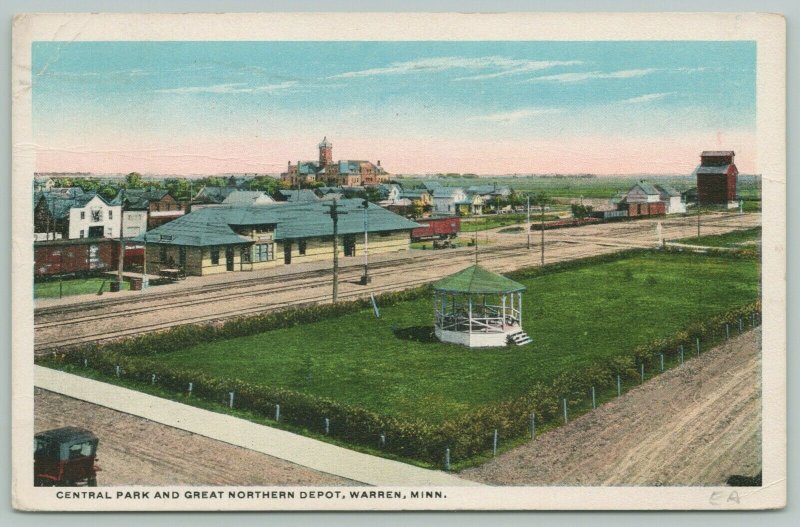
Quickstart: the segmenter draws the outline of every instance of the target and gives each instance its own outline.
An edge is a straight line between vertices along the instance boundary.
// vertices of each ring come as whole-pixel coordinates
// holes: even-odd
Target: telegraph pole
[[[544,200],[542,200],[540,204],[541,210],[541,266],[544,266],[545,262],[545,258],[544,254],[545,248],[544,232],[545,228],[544,223]]]
[[[697,237],[699,240],[700,236],[701,223],[700,220],[700,203],[698,199],[697,208]]]
[[[338,291],[338,219],[339,215],[347,214],[347,212],[343,212],[341,211],[336,199],[334,199],[332,204],[323,205],[329,208],[329,212],[325,213],[331,216],[333,224],[333,275],[332,298],[333,303],[337,303]]]
[[[298,160],[297,165],[297,192],[296,201],[300,202],[300,192],[301,188],[300,177],[300,169],[301,161]],[[336,220],[334,220],[334,230],[336,227]],[[334,296],[335,297],[335,293]]]
[[[527,197],[527,220],[526,224],[527,236],[527,247],[529,251],[531,247],[531,221],[530,212],[531,214],[530,205],[530,194]]]
[[[361,282],[362,282],[362,285],[369,285],[370,279],[368,272],[368,211],[369,201],[366,199],[364,199],[362,204],[363,208],[364,230],[364,271]]]

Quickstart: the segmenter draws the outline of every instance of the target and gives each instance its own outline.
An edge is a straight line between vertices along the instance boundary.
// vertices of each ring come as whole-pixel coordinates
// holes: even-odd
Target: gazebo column
[[[468,308],[469,328],[469,332],[471,335],[472,331],[472,296],[468,294]]]
[[[504,330],[505,329],[506,321],[506,296],[504,293],[502,296],[502,321],[501,326]],[[513,298],[512,300],[512,310],[513,308]]]

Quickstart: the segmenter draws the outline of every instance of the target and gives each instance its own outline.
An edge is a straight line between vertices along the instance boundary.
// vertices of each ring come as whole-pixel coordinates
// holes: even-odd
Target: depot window
[[[265,243],[263,244],[255,244],[253,247],[253,256],[252,260],[255,262],[260,262],[271,261],[275,259],[274,252],[274,243]]]
[[[210,253],[212,266],[213,265],[217,265],[219,264],[220,256],[220,250],[217,248],[213,248]]]

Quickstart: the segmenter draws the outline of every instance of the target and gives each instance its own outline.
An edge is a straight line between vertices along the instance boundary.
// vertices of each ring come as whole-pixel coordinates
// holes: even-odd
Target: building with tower
[[[342,160],[334,161],[332,151],[333,145],[325,136],[318,146],[319,153],[318,161],[300,161],[295,164],[288,162],[287,171],[281,174],[281,178],[288,186],[295,187],[299,184],[303,185],[322,184],[329,186],[340,186],[349,187],[378,185],[389,181],[389,174],[381,167],[380,160],[375,164],[365,160]]]

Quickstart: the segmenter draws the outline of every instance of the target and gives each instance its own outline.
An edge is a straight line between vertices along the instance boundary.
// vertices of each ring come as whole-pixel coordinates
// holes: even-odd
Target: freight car
[[[118,262],[119,245],[116,240],[101,238],[95,239],[76,239],[34,242],[34,274],[35,278],[64,275],[87,275],[115,270]]]
[[[416,228],[411,231],[411,237],[412,241],[430,240],[442,240],[455,238],[460,230],[460,218],[456,216],[450,217],[433,218],[416,221],[424,226]]]

